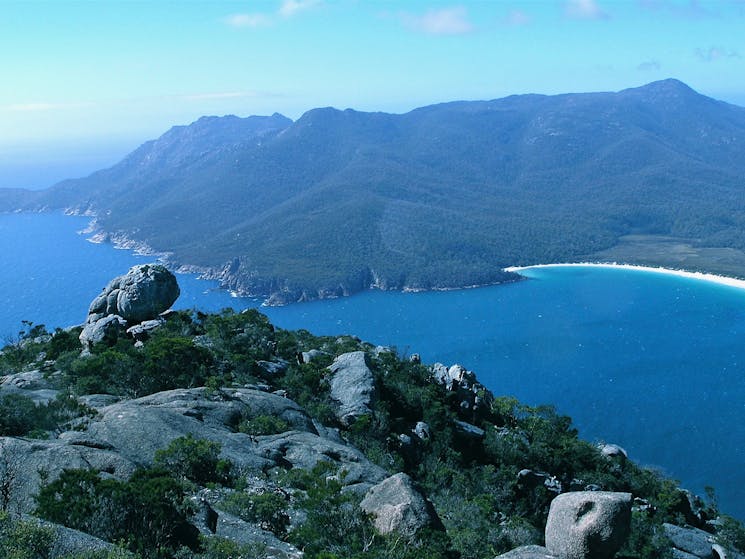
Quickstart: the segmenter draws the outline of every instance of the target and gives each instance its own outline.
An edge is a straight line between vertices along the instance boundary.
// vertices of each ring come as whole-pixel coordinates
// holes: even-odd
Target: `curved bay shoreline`
[[[628,270],[661,274],[708,282],[740,289],[745,289],[745,279],[711,273],[640,265],[628,264],[593,262],[580,262],[576,263],[561,263],[541,264],[526,266],[516,266],[503,269],[508,272],[520,274],[520,272],[531,269],[574,267],[583,267],[617,269]]]

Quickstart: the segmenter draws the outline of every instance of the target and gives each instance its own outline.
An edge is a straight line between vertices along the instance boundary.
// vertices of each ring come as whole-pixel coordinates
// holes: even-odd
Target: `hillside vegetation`
[[[229,559],[270,557],[347,558],[443,558],[486,559],[524,544],[541,544],[549,505],[557,493],[586,488],[630,492],[634,498],[631,534],[617,557],[634,558],[673,557],[663,523],[698,526],[732,552],[745,546],[745,531],[737,522],[718,513],[713,491],[706,502],[679,489],[675,482],[579,439],[571,421],[547,406],[528,407],[507,396],[492,396],[468,371],[431,366],[351,337],[330,338],[275,328],[255,309],[237,313],[227,310],[221,313],[173,312],[144,342],[123,337],[81,355],[78,328],[47,333],[43,326],[26,323],[18,339],[0,353],[0,470],[0,553],[18,559],[57,557],[52,544],[60,524],[95,536],[90,542],[118,544],[88,552],[70,551],[69,559]],[[404,471],[433,506],[436,521],[414,533],[383,535],[359,504],[371,484]],[[343,416],[333,382],[344,356],[363,356],[373,380],[368,409]],[[19,512],[32,513],[54,524],[41,524]]]
[[[745,171],[745,109],[702,96],[674,79],[613,93],[514,96],[491,101],[457,102],[425,107],[400,115],[325,108],[310,110],[294,123],[283,116],[203,118],[187,127],[177,127],[132,153],[121,163],[80,180],[65,181],[42,193],[0,192],[0,209],[72,208],[97,215],[97,226],[117,239],[130,238],[171,254],[173,262],[206,268],[229,288],[270,298],[279,303],[348,293],[374,286],[393,289],[455,287],[503,281],[514,278],[501,270],[506,266],[589,259],[609,251],[626,235],[674,238],[697,249],[711,246],[745,250],[745,198],[741,184]],[[717,257],[691,263],[715,271],[745,274],[745,267],[719,267]],[[674,255],[651,257],[655,264],[686,265]],[[643,246],[635,245],[629,260],[650,261]]]

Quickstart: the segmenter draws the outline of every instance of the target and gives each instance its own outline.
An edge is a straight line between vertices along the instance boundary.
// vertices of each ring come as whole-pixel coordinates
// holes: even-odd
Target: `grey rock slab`
[[[702,558],[708,558],[712,557],[712,545],[714,541],[713,535],[701,529],[690,527],[682,527],[667,523],[663,524],[663,526],[666,536],[672,541],[675,548]]]
[[[396,532],[408,537],[412,537],[421,529],[428,526],[441,528],[442,525],[433,507],[417,489],[408,475],[404,473],[399,473],[387,478],[378,484],[370,488],[361,502],[359,507],[366,513],[372,515],[374,524],[379,533],[386,535]]]
[[[309,363],[314,360],[325,355],[328,355],[328,353],[317,349],[312,349],[305,352],[301,352],[300,357],[301,358],[300,363]]]
[[[545,547],[536,545],[528,545],[516,548],[504,554],[497,556],[500,559],[556,559],[555,556],[551,555]]]
[[[4,477],[13,476],[13,482],[11,492],[11,510],[21,512],[31,512],[36,506],[34,497],[38,492],[44,476],[49,481],[55,480],[64,469],[96,469],[121,479],[126,479],[137,469],[133,462],[112,451],[80,445],[72,445],[63,440],[41,441],[4,437],[0,439],[0,475]]]
[[[270,361],[260,360],[256,362],[257,366],[264,371],[267,375],[278,375],[284,373],[290,364],[284,360],[280,359],[275,361]]]
[[[79,338],[84,347],[88,349],[97,344],[102,343],[113,345],[119,337],[125,333],[126,327],[126,321],[120,316],[116,314],[112,314],[98,318],[87,323],[81,332]]]
[[[673,547],[671,550],[673,559],[700,559],[699,556],[691,554]]]
[[[221,444],[223,457],[230,459],[237,467],[249,469],[271,467],[273,463],[257,455],[257,443],[248,435],[234,431],[242,419],[251,419],[259,415],[273,415],[284,420],[295,430],[308,431],[315,434],[315,429],[309,417],[294,401],[272,394],[249,389],[227,389],[211,392],[204,388],[171,390],[128,401],[119,402],[99,410],[101,415],[90,423],[87,432],[92,438],[110,443],[120,453],[137,464],[146,465],[151,464],[157,450],[167,447],[172,440],[190,434],[196,437],[215,441]]]
[[[118,396],[106,394],[91,394],[78,397],[78,402],[89,407],[96,409],[106,407],[121,400]]]
[[[21,390],[31,390],[43,388],[49,388],[49,383],[45,380],[42,372],[38,370],[16,373],[0,377],[0,388],[4,389],[11,388]]]
[[[624,493],[593,491],[581,491],[559,494],[551,503],[545,533],[545,545],[549,552],[560,559],[610,559],[620,548],[628,536],[630,530],[632,497],[630,493]]]
[[[618,458],[625,459],[629,457],[626,450],[620,446],[615,444],[604,444],[600,446],[600,450],[603,455],[609,458]]]
[[[469,423],[459,420],[454,420],[455,425],[458,430],[462,433],[469,437],[476,439],[482,439],[485,435],[485,431],[478,427]]]
[[[147,340],[151,333],[156,330],[166,322],[161,319],[155,319],[151,320],[147,320],[126,329],[126,333],[137,340]]]
[[[345,485],[372,484],[380,482],[386,477],[384,470],[371,462],[356,448],[330,440],[308,432],[291,431],[283,434],[258,437],[258,444],[261,455],[285,467],[294,467],[306,469],[311,469],[318,463],[322,461],[331,462],[340,472],[339,480]]]
[[[350,425],[357,417],[370,413],[370,405],[374,389],[374,380],[373,375],[367,364],[366,354],[362,350],[339,355],[328,368],[332,374],[330,385],[331,398],[340,404],[336,412],[337,418],[345,425]]]
[[[303,553],[292,545],[278,539],[275,535],[224,511],[216,507],[217,519],[215,535],[246,545],[253,545],[258,544],[265,547],[263,557],[270,559],[299,559],[303,557]]]

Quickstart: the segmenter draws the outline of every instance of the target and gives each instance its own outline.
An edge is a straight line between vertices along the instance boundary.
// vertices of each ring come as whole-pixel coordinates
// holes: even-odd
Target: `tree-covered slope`
[[[422,108],[400,115],[325,108],[311,110],[293,123],[281,116],[201,119],[190,126],[176,128],[133,153],[120,164],[85,179],[61,183],[24,207],[69,207],[95,211],[102,230],[121,233],[172,254],[175,262],[212,268],[229,287],[286,301],[347,293],[374,285],[387,288],[429,288],[464,286],[508,279],[501,267],[587,258],[613,246],[626,234],[669,235],[701,246],[745,248],[745,202],[742,180],[745,175],[745,109],[704,97],[674,79],[616,93],[514,96],[491,101],[446,103]]]

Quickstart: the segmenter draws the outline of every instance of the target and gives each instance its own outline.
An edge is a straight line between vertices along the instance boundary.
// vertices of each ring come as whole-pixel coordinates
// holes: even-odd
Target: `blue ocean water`
[[[88,306],[114,276],[124,274],[132,265],[154,261],[153,256],[138,256],[131,251],[114,249],[112,245],[98,245],[87,241],[85,236],[78,233],[88,227],[89,218],[52,213],[44,214],[0,214],[0,341],[13,337],[20,329],[22,320],[29,320],[36,324],[45,324],[50,331],[55,328],[79,324],[85,321]],[[179,308],[190,308],[198,306],[207,310],[219,310],[236,302],[226,291],[218,290],[216,282],[199,281],[194,275],[180,274],[178,279],[182,294],[175,306]]]
[[[345,299],[300,304],[270,310],[271,321],[286,328],[304,328],[319,334],[351,333],[372,342],[395,345],[401,353],[419,352],[425,362],[460,363],[477,373],[481,381],[497,395],[513,395],[527,404],[553,403],[560,412],[571,416],[584,439],[621,444],[635,461],[661,470],[701,496],[707,484],[716,487],[722,510],[745,520],[745,290],[694,280],[647,272],[612,269],[567,267],[528,270],[529,281],[469,290],[418,293],[368,292]]]
[[[638,271],[591,268],[546,268],[527,271],[531,279],[513,284],[475,289],[426,293],[366,292],[352,297],[262,309],[278,327],[304,328],[318,334],[354,334],[371,342],[398,347],[399,353],[420,353],[425,362],[460,363],[476,372],[482,382],[498,395],[512,395],[529,404],[553,403],[559,411],[572,416],[584,439],[620,443],[638,463],[659,468],[699,494],[706,484],[716,486],[722,510],[745,520],[745,331],[745,290],[688,279]],[[105,245],[93,245],[75,232],[85,227],[87,220],[54,214],[0,215],[0,336],[16,332],[23,318],[52,327],[82,323],[89,303],[113,276],[124,273],[133,264],[153,260]],[[176,307],[215,310],[228,306],[243,308],[257,305],[256,301],[237,299],[192,275],[179,275],[182,294]]]

